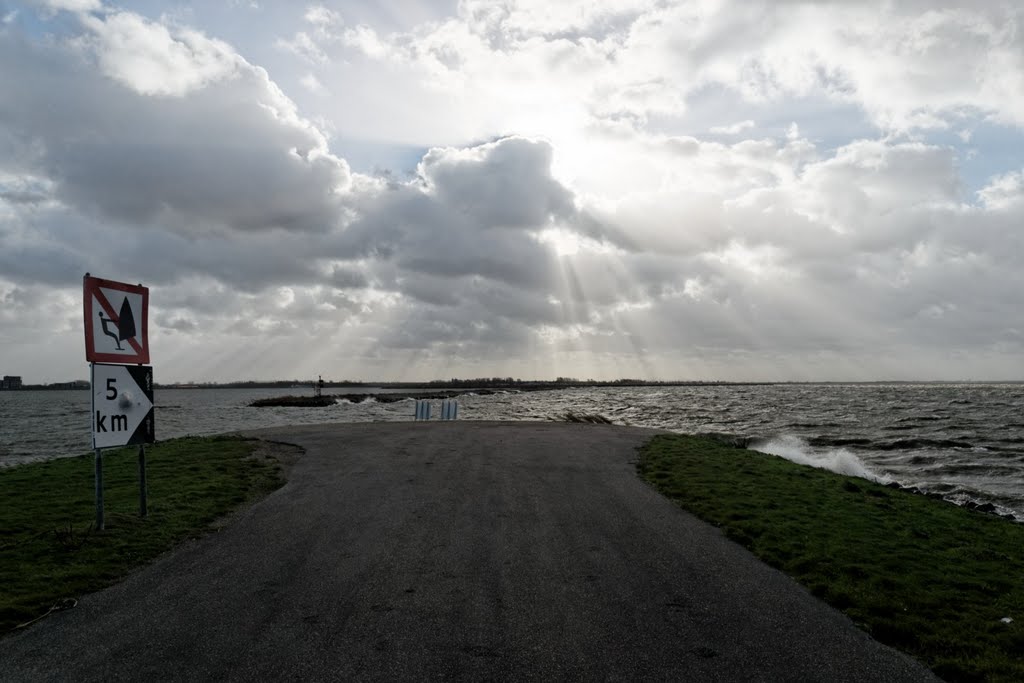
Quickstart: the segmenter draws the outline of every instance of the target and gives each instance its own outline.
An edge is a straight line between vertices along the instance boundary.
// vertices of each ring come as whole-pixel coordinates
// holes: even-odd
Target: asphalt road
[[[63,680],[363,680],[896,681],[935,680],[920,664],[871,640],[846,619],[709,527],[660,497],[634,474],[635,448],[653,432],[623,427],[545,423],[434,422],[305,426],[259,432],[261,436],[297,444],[308,451],[293,467],[288,484],[214,534],[176,550],[119,585],[82,599],[77,609],[55,614],[21,633],[0,640],[0,678],[4,681]]]

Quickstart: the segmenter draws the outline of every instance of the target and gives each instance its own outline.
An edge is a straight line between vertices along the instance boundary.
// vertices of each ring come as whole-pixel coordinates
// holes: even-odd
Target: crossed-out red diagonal
[[[86,360],[90,362],[135,364],[148,364],[150,360],[148,341],[148,309],[149,291],[146,287],[97,278],[87,275],[83,278]],[[104,290],[122,292],[127,296],[140,297],[141,303],[135,327],[136,333],[132,338],[114,341],[118,345],[124,340],[128,348],[120,350],[97,348],[97,338],[102,339],[103,335],[97,336],[97,323],[96,318],[100,312],[93,306],[97,303],[115,327],[119,329],[120,319],[118,308],[111,304]]]

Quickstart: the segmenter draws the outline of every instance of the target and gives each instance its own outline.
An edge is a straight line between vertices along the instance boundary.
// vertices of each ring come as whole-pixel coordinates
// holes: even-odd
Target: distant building
[[[70,390],[83,389],[87,389],[90,387],[90,383],[85,380],[74,380],[74,381],[55,383],[48,385],[48,388],[53,389],[65,389]]]
[[[0,382],[0,389],[6,390],[19,389],[22,387],[22,378],[19,376],[8,376],[3,376],[2,382]]]

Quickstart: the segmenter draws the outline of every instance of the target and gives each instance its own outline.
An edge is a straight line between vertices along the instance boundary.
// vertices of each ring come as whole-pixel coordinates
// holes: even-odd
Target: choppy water
[[[685,433],[715,433],[731,436],[756,449],[849,474],[898,483],[936,492],[954,500],[992,502],[1024,521],[1024,384],[871,384],[825,385],[705,386],[577,389],[460,397],[460,419],[505,420],[547,420],[570,411],[605,415],[617,423],[662,428]],[[180,389],[156,391],[156,430],[160,440],[188,434],[202,435],[265,426],[309,423],[408,420],[413,416],[412,402],[351,404],[344,402],[325,408],[249,408],[249,401],[295,390]],[[89,392],[85,391],[0,392],[0,466],[83,453],[90,449]]]

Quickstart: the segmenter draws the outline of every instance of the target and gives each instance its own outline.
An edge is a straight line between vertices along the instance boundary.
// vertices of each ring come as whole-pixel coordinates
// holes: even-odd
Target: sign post
[[[147,506],[147,493],[146,472],[145,447],[144,443],[139,445],[138,462],[139,488],[140,496],[139,513],[141,517],[146,517],[148,513]]]
[[[92,437],[95,459],[96,529],[104,529],[102,448],[139,444],[140,516],[147,515],[145,460],[144,444],[155,442],[152,367],[143,364],[149,363],[148,326],[149,289],[140,285],[134,285],[91,277],[87,272],[83,281],[86,360],[90,362],[92,395],[91,407]]]
[[[101,449],[95,448],[94,469],[95,495],[95,511],[96,515],[95,528],[99,530],[104,529],[103,479],[102,460]]]

